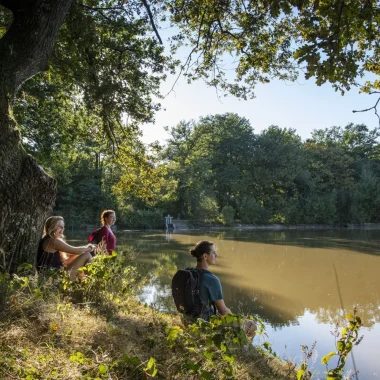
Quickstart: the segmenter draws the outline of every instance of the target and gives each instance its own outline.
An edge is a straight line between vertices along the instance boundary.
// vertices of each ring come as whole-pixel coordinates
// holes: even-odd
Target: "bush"
[[[193,218],[197,221],[201,222],[210,223],[217,221],[219,214],[218,206],[216,200],[210,197],[205,195],[201,195],[199,202],[195,209],[193,213]]]
[[[337,209],[336,204],[337,196],[335,190],[330,193],[324,194],[313,194],[305,198],[301,198],[290,207],[289,208],[286,220],[287,223],[292,223],[296,224],[298,223],[313,224],[317,223],[320,224],[333,224],[337,219]]]
[[[268,218],[267,217],[267,213],[264,207],[261,206],[255,199],[251,198],[245,198],[242,202],[240,209],[240,218],[242,223],[251,224],[255,224],[266,223]]]
[[[160,210],[139,210],[125,209],[119,211],[118,216],[118,224],[128,228],[154,229],[163,229],[165,225],[165,221]]]
[[[235,211],[233,207],[231,206],[224,206],[220,214],[220,216],[221,220],[224,225],[230,225],[233,223],[234,219]]]

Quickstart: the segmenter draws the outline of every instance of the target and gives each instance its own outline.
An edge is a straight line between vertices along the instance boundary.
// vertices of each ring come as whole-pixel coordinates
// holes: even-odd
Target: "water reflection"
[[[297,323],[298,318],[303,315],[306,309],[315,314],[319,323],[336,323],[342,314],[342,308],[351,309],[358,304],[365,326],[369,327],[379,322],[380,288],[380,278],[377,274],[380,262],[380,257],[375,249],[375,240],[370,238],[374,231],[356,231],[357,238],[346,231],[292,231],[246,232],[222,231],[224,232],[173,234],[169,242],[164,234],[130,233],[119,236],[118,243],[132,245],[141,252],[138,259],[158,279],[157,286],[166,287],[170,286],[171,278],[177,269],[194,265],[194,261],[187,251],[200,239],[209,239],[215,241],[219,255],[217,265],[211,269],[222,281],[225,300],[233,310],[258,315],[273,326],[285,326]],[[354,247],[359,247],[364,251],[355,251]]]
[[[175,311],[170,292],[171,278],[178,269],[195,265],[189,251],[199,239],[213,240],[217,246],[218,260],[212,271],[220,278],[226,303],[233,311],[259,315],[268,325],[269,330],[277,330],[273,337],[275,350],[282,352],[285,346],[292,356],[300,355],[300,344],[311,344],[314,340],[318,340],[317,350],[323,355],[334,349],[334,340],[330,333],[336,323],[341,323],[344,312],[350,312],[355,305],[364,324],[365,338],[357,349],[359,360],[356,364],[360,371],[359,379],[380,378],[380,368],[378,362],[380,343],[380,257],[378,231],[358,231],[335,230],[331,231],[263,231],[243,232],[235,231],[189,232],[168,234],[162,233],[118,233],[118,249],[133,245],[140,253],[137,260],[144,265],[144,272],[152,275],[150,285],[144,289],[143,299],[163,310]]]

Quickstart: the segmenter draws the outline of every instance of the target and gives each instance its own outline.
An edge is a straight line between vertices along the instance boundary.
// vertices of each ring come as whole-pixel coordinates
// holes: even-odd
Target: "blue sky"
[[[250,120],[256,134],[273,124],[281,127],[294,128],[303,140],[311,136],[311,130],[337,126],[344,126],[351,122],[356,124],[363,123],[372,129],[379,126],[379,122],[373,110],[365,113],[352,113],[352,110],[366,109],[373,106],[377,99],[376,95],[360,94],[356,87],[343,96],[328,84],[319,87],[314,84],[312,79],[307,81],[301,78],[295,83],[286,83],[282,81],[275,80],[268,84],[261,84],[256,87],[256,98],[245,101],[230,97],[218,99],[214,88],[209,88],[201,81],[188,84],[182,77],[175,86],[174,91],[161,101],[162,110],[157,113],[154,124],[143,125],[143,142],[148,143],[158,140],[163,143],[167,137],[163,127],[176,125],[181,120],[197,119],[201,116],[229,112],[234,112]],[[162,84],[162,93],[166,94],[174,84],[175,77],[169,77],[166,82]]]

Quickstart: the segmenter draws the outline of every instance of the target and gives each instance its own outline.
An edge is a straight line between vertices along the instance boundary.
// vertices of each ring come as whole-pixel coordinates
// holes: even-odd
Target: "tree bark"
[[[23,149],[20,135],[12,112],[14,97],[19,87],[28,79],[47,67],[49,57],[51,53],[60,28],[73,0],[0,0],[1,5],[11,10],[13,14],[13,21],[9,29],[0,41],[0,193],[0,269],[7,271],[12,271],[22,262],[34,262],[37,244],[42,232],[43,221],[51,213],[56,193],[56,181],[47,174]]]

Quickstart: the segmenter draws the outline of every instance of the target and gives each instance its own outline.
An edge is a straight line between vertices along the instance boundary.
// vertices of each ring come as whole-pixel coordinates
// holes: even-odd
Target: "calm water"
[[[137,260],[143,264],[143,272],[151,275],[151,279],[141,295],[142,300],[162,310],[175,310],[170,291],[171,278],[177,269],[193,266],[195,261],[188,252],[201,239],[211,240],[215,242],[218,254],[217,264],[210,269],[221,279],[226,304],[232,311],[258,315],[265,323],[269,339],[274,349],[280,356],[297,362],[301,360],[301,344],[310,346],[317,340],[314,369],[324,372],[324,368],[319,364],[322,356],[335,349],[334,338],[330,333],[337,322],[342,323],[342,314],[352,312],[355,305],[364,324],[361,333],[365,335],[360,345],[354,348],[354,363],[351,357],[345,368],[357,368],[360,372],[357,379],[380,379],[380,231],[358,231],[336,230],[331,231],[256,231],[244,232],[234,231],[212,232],[198,231],[176,233],[169,236],[164,233],[140,232],[118,232],[118,251],[127,246],[133,246],[139,253]]]

